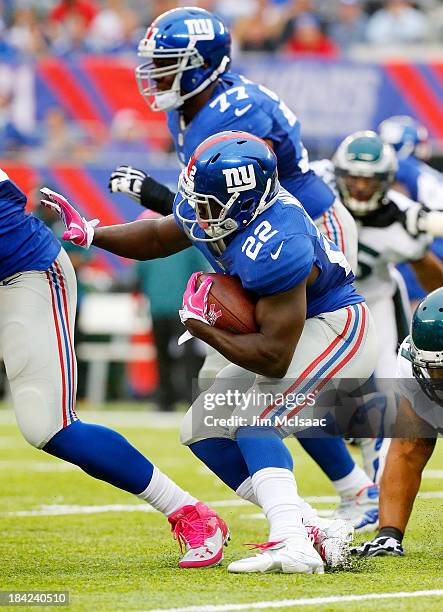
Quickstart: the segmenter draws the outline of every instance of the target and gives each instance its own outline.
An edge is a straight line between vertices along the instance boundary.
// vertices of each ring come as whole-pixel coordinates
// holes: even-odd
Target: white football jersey
[[[393,297],[396,285],[390,273],[390,265],[404,262],[418,260],[422,258],[432,241],[432,236],[422,233],[415,237],[408,232],[401,220],[402,212],[417,204],[401,193],[394,190],[388,190],[387,197],[390,207],[382,207],[379,214],[374,221],[374,225],[367,225],[364,220],[355,219],[358,227],[358,265],[356,277],[357,290],[365,297],[369,305],[383,297]],[[337,194],[333,163],[329,160],[321,160],[311,163],[311,167]]]
[[[398,392],[408,400],[416,414],[429,424],[432,427],[437,430],[443,431],[443,407],[432,401],[422,390],[419,384],[413,375],[411,363],[405,355],[408,353],[409,341],[409,337],[404,340],[399,349],[397,359],[396,384]]]

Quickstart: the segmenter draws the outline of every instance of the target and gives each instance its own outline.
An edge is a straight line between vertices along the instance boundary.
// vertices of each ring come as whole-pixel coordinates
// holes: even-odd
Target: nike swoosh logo
[[[278,259],[279,256],[283,246],[284,242],[285,241],[282,241],[279,246],[276,252],[274,253],[270,253],[271,258],[274,260]]]
[[[241,109],[236,108],[234,112],[237,117],[240,117],[246,113],[252,106],[252,104],[248,104],[248,105],[244,107]]]

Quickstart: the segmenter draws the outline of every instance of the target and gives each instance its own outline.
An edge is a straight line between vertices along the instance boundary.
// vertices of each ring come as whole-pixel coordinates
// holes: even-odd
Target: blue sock
[[[72,463],[78,466],[90,475],[98,479],[103,480],[119,488],[134,494],[138,494],[145,490],[151,480],[154,466],[120,434],[103,426],[84,423],[78,420],[61,430],[42,449],[48,453]]]
[[[224,438],[210,438],[191,444],[188,448],[215,474],[228,486],[235,491],[249,476],[248,468],[236,441]]]
[[[314,460],[329,478],[332,482],[346,476],[353,470],[355,463],[350,454],[343,439],[339,437],[325,437],[319,438],[309,437],[297,438],[304,449]]]
[[[237,432],[237,442],[245,461],[251,476],[261,469],[272,467],[287,469],[293,471],[293,462],[292,457],[279,434],[274,428],[261,426],[251,427],[241,427]]]

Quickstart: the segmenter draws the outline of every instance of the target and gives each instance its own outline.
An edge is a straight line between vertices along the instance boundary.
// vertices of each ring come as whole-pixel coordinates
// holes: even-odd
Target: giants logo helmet
[[[217,17],[206,10],[192,7],[169,10],[159,16],[149,27],[138,48],[139,55],[150,60],[136,68],[136,76],[140,92],[153,111],[169,111],[180,107],[184,101],[204,90],[228,68],[230,61],[230,34],[223,22]],[[163,86],[166,79],[171,80],[169,89]]]

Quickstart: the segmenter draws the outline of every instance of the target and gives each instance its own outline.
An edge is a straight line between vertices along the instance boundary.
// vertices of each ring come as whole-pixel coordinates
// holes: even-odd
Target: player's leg
[[[361,408],[366,409],[368,420],[372,417],[380,423],[380,430],[375,425],[372,437],[355,438],[356,443],[360,450],[365,471],[374,482],[380,482],[383,472],[385,461],[391,439],[384,437],[383,432],[387,427],[392,412],[390,408],[392,400],[393,388],[392,380],[395,376],[397,347],[409,333],[409,325],[412,315],[406,285],[402,275],[394,266],[390,265],[389,272],[396,284],[396,288],[392,303],[387,300],[380,304],[369,305],[381,338],[388,338],[387,355],[381,357],[377,370],[377,374],[382,377],[380,381],[374,380],[374,389],[379,391],[377,395],[369,398],[367,404]]]
[[[213,512],[175,484],[117,432],[101,426],[81,422],[75,413],[76,365],[73,343],[76,291],[75,273],[64,250],[46,272],[24,272],[11,283],[2,285],[0,302],[1,348],[11,389],[17,422],[26,440],[34,446],[79,466],[87,473],[144,499],[168,517],[176,535],[186,540],[189,545],[183,565],[210,565],[221,561],[223,540],[227,533],[224,523]],[[199,529],[199,534],[208,545],[206,559],[196,562],[193,556],[198,544],[194,530],[191,539],[183,525],[191,523],[201,525],[208,522],[217,524],[208,538]]]
[[[270,429],[268,423],[278,417],[292,419],[297,415],[305,418],[316,414],[308,403],[303,406],[295,405],[293,398],[319,392],[332,376],[364,380],[371,374],[376,351],[373,335],[373,324],[367,307],[363,304],[325,315],[307,321],[287,374],[287,378],[278,381],[259,376],[249,394],[257,400],[254,409],[246,412],[250,422],[257,416],[264,425],[238,427],[236,431],[237,441],[249,470],[255,495],[260,505],[264,510],[270,525],[270,542],[289,542],[296,539],[300,542],[301,507],[297,500],[297,491],[290,456],[282,440],[282,432],[287,435],[294,432],[293,423]],[[272,548],[257,559],[249,558],[234,564],[231,571],[261,571],[254,569],[262,563],[265,568],[274,551],[278,559],[281,554],[279,549]],[[245,413],[245,405],[234,411],[234,417]],[[306,555],[306,549],[301,545],[301,552]],[[270,394],[274,399],[269,400]]]
[[[363,474],[352,458],[347,447],[341,438],[336,437],[328,439],[304,438],[299,440],[304,449],[320,467],[336,487],[339,493],[354,495],[369,485],[369,481]],[[194,442],[190,446],[191,450],[216,474],[241,497],[249,501],[256,502],[250,478],[242,456],[235,441],[224,438],[207,437]],[[218,373],[230,363],[212,347],[208,347],[207,357],[199,374],[199,388],[203,391],[209,389]],[[310,505],[303,502],[303,518],[308,521],[316,514]],[[191,420],[190,415],[196,412],[195,408],[189,412],[182,429],[186,430]],[[221,374],[221,379],[229,378],[228,374]],[[360,524],[360,518],[355,523]],[[199,421],[195,416],[194,421]],[[229,413],[224,416],[229,417]]]
[[[387,455],[385,468],[380,487],[380,528],[392,526],[404,533],[417,494],[420,486],[422,473],[435,447],[436,441],[436,432],[414,412],[406,398],[401,398],[396,426],[396,436],[392,441]]]
[[[380,350],[375,373],[375,387],[381,393],[376,407],[372,396],[368,398],[368,418],[370,418],[369,411],[374,408],[380,412],[380,419],[384,419],[383,410],[383,400],[388,405],[392,392],[396,369],[398,334],[397,334],[396,311],[393,300],[388,296],[375,301],[368,302],[376,327],[379,338],[382,339],[382,346]],[[379,482],[382,476],[385,459],[388,451],[390,440],[375,432],[374,437],[359,438],[355,439],[361,453],[364,469],[373,482]]]
[[[380,486],[380,528],[376,537],[371,541],[365,542],[352,550],[355,554],[366,557],[390,555],[397,556],[403,556],[402,541],[420,485],[422,473],[435,448],[437,432],[432,428],[415,413],[406,399],[401,397],[396,425],[396,436],[392,440],[387,454],[385,468]]]
[[[334,438],[319,440],[315,438],[302,438],[298,440],[304,449],[321,468],[331,481],[340,496],[354,495],[370,484],[363,477],[361,471],[352,458],[343,440],[339,438]],[[357,267],[358,232],[355,220],[340,200],[336,199],[332,207],[315,221],[318,228],[343,251],[354,273]],[[357,517],[356,525],[360,522]]]
[[[231,363],[218,375],[209,390],[198,397],[184,419],[181,434],[182,442],[190,447],[194,454],[242,498],[255,504],[260,505],[253,487],[248,468],[236,440],[231,438],[229,423],[233,411],[241,401],[243,394],[247,396],[249,390],[255,379],[255,375]],[[279,438],[275,437],[273,441],[275,447],[273,453],[276,467],[274,484],[276,489],[270,497],[277,502],[275,510],[276,516],[281,510],[281,506],[278,502],[278,491],[289,488],[292,507],[296,509],[296,514],[283,526],[279,524],[280,536],[297,535],[312,555],[312,546],[306,539],[306,532],[312,536],[312,527],[304,527],[315,517],[320,521],[315,510],[298,496],[297,490],[292,470],[292,459],[285,446]],[[322,531],[316,528],[317,537],[323,541],[329,536]],[[306,565],[296,570],[288,566],[285,571],[305,571]],[[215,398],[226,398],[225,404],[215,404]],[[337,561],[329,555],[325,561],[329,563]],[[314,554],[314,565],[317,570],[318,557]],[[244,567],[238,569],[234,571],[244,571]],[[273,508],[267,510],[273,515]],[[278,551],[277,556],[285,551]],[[271,452],[270,445],[266,449]],[[255,567],[255,571],[263,571]],[[326,542],[325,548],[328,553]],[[276,530],[274,536],[278,535]]]

